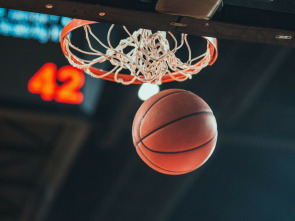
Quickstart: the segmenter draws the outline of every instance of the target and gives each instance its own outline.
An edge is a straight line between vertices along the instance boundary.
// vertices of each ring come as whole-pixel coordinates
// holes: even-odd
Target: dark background
[[[27,82],[39,68],[47,62],[54,62],[59,68],[68,64],[61,51],[58,43],[51,43],[42,44],[35,40],[29,40],[0,36],[0,62],[1,66],[0,83],[0,220],[44,220],[49,221],[140,220],[144,221],[243,220],[283,220],[290,221],[295,219],[295,179],[294,175],[295,161],[295,86],[295,51],[293,47],[219,39],[219,57],[214,65],[205,69],[191,80],[160,85],[161,90],[172,88],[182,88],[196,93],[208,103],[214,112],[218,125],[218,139],[216,148],[210,159],[199,169],[186,175],[172,176],[161,174],[146,166],[138,156],[132,143],[131,128],[134,115],[142,102],[137,95],[139,85],[126,86],[88,77],[83,89],[84,95],[92,102],[80,105],[61,104],[54,101],[48,102],[41,100],[40,96],[27,91]],[[204,42],[198,37],[190,37],[196,51],[202,51]],[[274,11],[270,6],[256,5],[251,1],[247,1],[250,6],[245,3],[239,6]],[[290,13],[287,9],[280,13]]]
[[[138,86],[127,87],[107,82],[105,90],[113,93],[104,93],[97,112],[104,116],[97,116],[97,127],[100,128],[85,147],[78,159],[64,186],[64,190],[59,197],[48,220],[80,220],[90,216],[89,220],[247,220],[293,220],[295,203],[293,186],[295,181],[293,170],[295,165],[294,140],[294,74],[294,49],[274,46],[228,41],[219,41],[220,54],[217,63],[185,83],[173,83],[164,85],[160,88],[181,88],[193,91],[207,101],[214,111],[218,123],[219,137],[216,149],[210,160],[198,170],[187,175],[175,176],[162,175],[150,169],[139,159],[133,147],[130,133],[133,116],[140,104],[136,94]],[[104,104],[105,100],[114,102]]]

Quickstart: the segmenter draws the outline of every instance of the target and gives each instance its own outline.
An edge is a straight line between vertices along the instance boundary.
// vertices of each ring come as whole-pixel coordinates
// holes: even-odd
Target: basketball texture
[[[170,89],[162,91],[146,100],[138,110],[133,121],[132,132],[133,142],[138,154],[145,163],[156,171],[166,174],[175,175],[184,174],[192,171],[200,167],[210,156],[215,148],[217,137],[217,126],[215,118],[212,111],[205,101],[193,93],[182,89]]]

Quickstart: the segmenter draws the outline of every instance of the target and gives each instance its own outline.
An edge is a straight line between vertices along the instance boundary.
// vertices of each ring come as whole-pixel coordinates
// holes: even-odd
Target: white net
[[[112,46],[110,38],[114,25],[111,26],[107,35],[107,45],[102,42],[96,35],[94,35],[89,25],[85,25],[84,29],[88,45],[90,50],[88,51],[83,50],[73,45],[69,37],[66,38],[66,45],[68,54],[67,57],[70,63],[74,66],[84,71],[94,77],[102,78],[108,76],[106,75],[114,74],[114,80],[126,85],[131,84],[137,79],[144,83],[152,83],[161,84],[163,76],[169,75],[173,80],[182,81],[189,79],[195,74],[196,74],[208,64],[210,60],[210,54],[208,45],[205,53],[197,57],[192,58],[191,51],[187,38],[187,34],[181,34],[180,42],[178,42],[176,38],[171,32],[159,31],[153,33],[151,30],[143,29],[139,29],[131,34],[124,25],[123,28],[129,36],[125,39],[122,39],[116,47]],[[93,73],[90,68],[96,64],[105,62],[108,61],[114,66],[110,71],[100,75]],[[188,60],[184,63],[174,54],[185,45],[188,53]],[[70,50],[73,49],[83,54],[95,56],[93,60],[81,59]],[[93,39],[106,49],[105,54],[94,48],[92,42]],[[123,70],[126,70],[132,77],[129,81],[119,77],[119,73]],[[166,37],[167,33],[170,35],[174,44],[172,49]],[[197,62],[202,60],[201,64],[193,65]],[[79,61],[80,64],[74,61]]]

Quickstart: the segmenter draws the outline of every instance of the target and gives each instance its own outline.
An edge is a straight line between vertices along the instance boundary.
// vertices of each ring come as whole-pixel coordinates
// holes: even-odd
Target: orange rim
[[[66,47],[66,37],[74,30],[82,27],[86,25],[89,25],[99,23],[99,22],[83,20],[79,19],[74,19],[66,25],[63,29],[61,33],[60,40],[61,47],[63,52],[66,57],[68,57],[68,53]],[[210,60],[209,63],[210,67],[216,60],[218,55],[217,44],[217,40],[216,38],[201,36],[208,41],[209,45]],[[91,72],[99,77],[107,73],[108,71],[103,70],[93,67],[88,68]],[[125,81],[129,81],[133,80],[134,76],[119,73],[117,76]],[[170,82],[175,80],[169,75],[167,74],[162,77],[161,81],[164,83],[165,82]],[[174,72],[172,73],[171,73],[174,77],[180,80],[186,78],[183,74],[175,72]],[[115,81],[114,77],[115,75],[114,73],[110,73],[110,74],[101,78],[103,79],[111,81]],[[207,57],[208,56],[204,56],[201,60],[194,64],[193,66],[196,67],[200,66],[202,62],[206,61]],[[80,65],[83,64],[72,56],[69,58],[77,64]],[[136,79],[133,83],[134,84],[143,84],[140,80]],[[183,72],[187,72],[191,70],[187,70]]]

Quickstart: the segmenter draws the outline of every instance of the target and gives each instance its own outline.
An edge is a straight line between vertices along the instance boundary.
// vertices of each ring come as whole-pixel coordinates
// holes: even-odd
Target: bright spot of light
[[[150,97],[154,95],[160,91],[160,87],[158,85],[154,84],[145,83],[144,85],[143,83],[138,92],[138,96],[142,101],[146,100]]]

